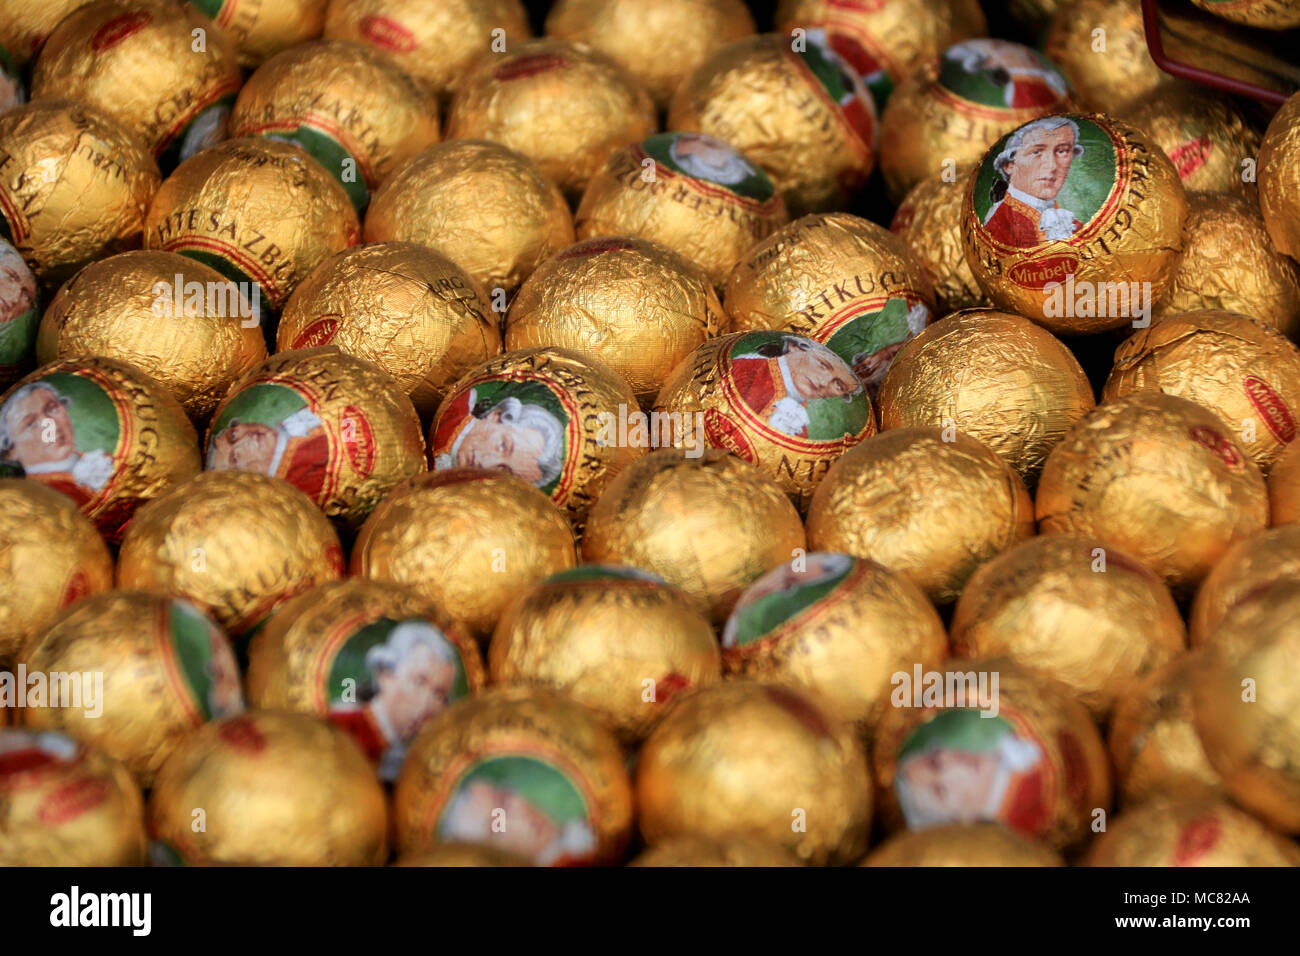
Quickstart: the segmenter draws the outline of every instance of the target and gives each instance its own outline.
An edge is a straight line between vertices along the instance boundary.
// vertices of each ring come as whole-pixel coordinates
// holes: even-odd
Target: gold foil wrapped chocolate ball
[[[1257,171],[1260,205],[1266,227],[1275,247],[1293,259],[1300,260],[1300,95],[1292,95],[1272,118],[1265,133],[1259,150]]]
[[[618,742],[589,709],[547,691],[523,687],[495,688],[457,705],[427,723],[412,746],[394,793],[394,828],[400,853],[416,853],[436,842],[476,843],[519,856],[537,865],[613,864],[621,860],[633,826],[632,789]]]
[[[29,368],[42,310],[40,291],[36,277],[17,250],[7,241],[0,239],[0,385],[8,385],[25,373]]]
[[[104,109],[143,138],[166,169],[225,138],[230,107],[242,81],[232,44],[195,5],[164,0],[94,0],[64,18],[52,32],[40,52],[32,72],[32,99],[70,98]]]
[[[603,237],[580,242],[542,264],[521,287],[511,306],[504,325],[504,347],[509,351],[535,347],[561,347],[598,362],[625,378],[640,402],[652,402],[669,374],[697,347],[716,334],[723,319],[722,307],[708,278],[691,261],[653,241],[629,237]]]
[[[488,655],[493,683],[520,684],[551,689],[597,711],[624,742],[636,743],[648,734],[677,693],[720,680],[721,664],[717,643],[708,620],[686,594],[651,573],[624,566],[586,564],[549,577],[520,596],[504,613],[494,633]]]
[[[1191,0],[1195,5],[1231,22],[1272,30],[1284,30],[1300,25],[1300,4],[1292,0],[1227,0]]]
[[[402,163],[439,139],[437,101],[377,50],[353,43],[333,40],[298,45],[275,56],[254,72],[240,91],[230,117],[231,136],[264,136],[298,144],[338,180],[359,212],[367,206],[370,194]]]
[[[1203,656],[1212,662],[1215,655],[1229,663],[1246,650],[1263,635],[1269,638],[1289,633],[1294,627],[1300,610],[1300,587],[1295,578],[1286,576],[1286,569],[1282,568],[1277,576],[1262,575],[1251,589],[1240,594],[1235,602],[1227,606],[1207,630],[1197,633],[1195,647],[1203,650]]]
[[[1178,609],[1164,583],[1149,568],[1098,538],[1083,535],[1057,534],[1031,538],[982,565],[970,579],[957,604],[951,626],[952,651],[962,657],[1009,657],[1065,684],[1101,722],[1117,702],[1126,699],[1133,683],[1182,654],[1186,647],[1186,632]]]
[[[343,576],[344,558],[334,527],[306,495],[285,481],[246,471],[205,472],[167,491],[135,517],[119,551],[118,587],[158,591],[184,597],[212,616],[230,636],[238,638],[259,626],[278,605],[313,586]]]
[[[812,214],[790,224],[754,247],[736,263],[727,280],[725,304],[730,321],[726,331],[783,329],[822,343],[852,368],[852,373],[872,396],[902,343],[918,333],[929,323],[932,292],[925,274],[900,239],[877,224],[846,213]]]
[[[574,242],[573,222],[562,193],[530,158],[499,144],[480,140],[457,140],[430,147],[397,169],[373,197],[365,219],[365,240],[369,243],[399,240],[425,244],[450,258],[483,286],[497,312],[505,311],[506,299],[541,262]]]
[[[113,587],[113,560],[102,538],[71,498],[34,480],[0,479],[0,540],[5,544],[0,559],[0,665],[18,660],[25,645],[45,631],[65,607],[82,598]]]
[[[1192,645],[1210,644],[1217,629],[1234,607],[1255,593],[1281,580],[1300,576],[1300,528],[1280,526],[1245,537],[1226,549],[1199,587],[1188,621]]]
[[[875,436],[844,455],[833,466],[813,498],[808,514],[808,544],[815,550],[844,552],[877,562],[913,580],[936,605],[954,601],[977,566],[1034,533],[1033,503],[1022,480],[1001,457],[977,440],[959,432],[948,434],[936,428],[898,428]]]
[[[898,207],[890,223],[890,230],[901,239],[932,289],[938,316],[963,309],[989,306],[990,301],[977,282],[966,259],[961,232],[961,213],[966,180],[974,167],[969,164],[956,167],[951,175],[941,172],[919,182],[906,196]]]
[[[637,867],[791,867],[803,865],[798,859],[776,842],[764,839],[741,836],[728,836],[724,841],[694,836],[675,836],[659,842],[645,850],[627,865]]]
[[[429,458],[434,470],[465,466],[503,469],[525,479],[550,496],[579,528],[587,512],[613,476],[644,453],[648,442],[626,440],[630,430],[622,426],[631,414],[639,414],[635,395],[622,377],[601,365],[566,349],[532,348],[507,353],[482,365],[463,376],[440,405],[428,435]]]
[[[0,229],[44,284],[54,286],[93,260],[138,245],[147,208],[160,183],[158,168],[144,143],[110,116],[94,108],[64,100],[33,102],[0,115],[0,208]]]
[[[377,366],[327,345],[281,353],[263,362],[235,383],[213,414],[206,438],[206,469],[249,471],[284,479],[306,494],[329,516],[354,529],[398,483],[426,469],[420,420],[412,403],[395,381]]]
[[[673,445],[697,452],[702,445],[727,451],[753,465],[778,484],[803,509],[831,464],[845,451],[876,432],[876,423],[867,389],[848,360],[816,339],[778,330],[736,332],[710,340],[690,354],[668,377],[654,404],[652,415],[673,426]]]
[[[1128,810],[1115,818],[1093,844],[1084,862],[1089,867],[1300,867],[1300,848],[1239,809],[1218,798],[1191,798],[1154,800],[1135,810]]]
[[[1049,455],[1038,486],[1036,513],[1042,533],[1070,531],[1096,535],[1148,565],[1178,593],[1188,592],[1199,582],[1232,542],[1268,525],[1268,503],[1265,483],[1258,469],[1217,414],[1186,399],[1158,393],[1137,393],[1104,403],[1083,417]]]
[[[396,584],[354,578],[327,582],[288,601],[248,643],[248,698],[251,707],[287,710],[325,718],[351,734],[387,782],[395,781],[411,741],[424,723],[457,701],[479,691],[487,678],[477,643],[433,602],[413,589]]]
[[[230,38],[236,49],[238,63],[242,66],[256,68],[269,58],[286,49],[319,38],[324,27],[328,0],[251,0],[190,0],[193,4],[207,14]]]
[[[861,865],[871,867],[1058,867],[1066,865],[1058,853],[1003,825],[995,823],[941,825],[897,834],[866,857]]]
[[[1169,79],[1158,67],[1148,52],[1139,0],[1060,0],[1044,41],[1044,53],[1066,73],[1077,101],[1087,109],[1112,110],[1146,96]],[[1096,30],[1104,31],[1105,49],[1102,53],[1095,48]]]
[[[807,865],[841,865],[858,859],[866,849],[872,814],[870,776],[865,753],[849,725],[833,718],[802,691],[745,680],[731,680],[690,693],[677,703],[641,747],[636,767],[636,800],[641,833],[650,845],[682,835],[724,841],[737,836],[775,841]]]
[[[128,363],[106,358],[87,357],[61,360],[39,368],[0,397],[0,473],[31,478],[70,496],[110,543],[117,543],[137,507],[196,474],[201,468],[195,431],[181,406],[153,379]]]
[[[443,94],[455,88],[468,70],[481,58],[499,49],[511,49],[531,35],[527,14],[520,0],[331,0],[327,11],[324,34],[328,38],[348,40],[374,47],[434,93]]]
[[[725,621],[744,589],[772,567],[795,558],[805,547],[804,530],[797,511],[777,484],[754,467],[723,451],[710,449],[694,456],[675,449],[660,449],[633,463],[612,481],[592,509],[582,541],[582,558],[591,563],[628,565],[650,571],[691,595],[717,625]]]
[[[145,863],[146,839],[143,816],[143,801],[138,786],[121,763],[60,733],[0,728],[0,866],[137,866]]]
[[[360,227],[352,204],[340,183],[297,145],[257,137],[229,140],[205,150],[181,164],[159,188],[149,208],[145,223],[145,248],[181,253],[211,266],[236,283],[248,298],[255,294],[274,310],[281,308],[296,285],[327,257],[358,242]]]
[[[765,34],[725,46],[684,80],[672,99],[667,122],[668,129],[701,132],[725,141],[763,167],[783,195],[792,216],[845,206],[865,183],[875,164],[876,108],[859,74],[827,41],[824,31],[813,31],[797,46],[787,34]]]
[[[36,347],[38,361],[42,363],[85,355],[96,355],[128,362],[152,377],[197,420],[211,413],[232,383],[267,356],[258,310],[238,286],[204,263],[170,252],[136,250],[92,263],[62,286],[42,315]]]
[[[895,356],[876,397],[882,430],[911,426],[953,428],[984,443],[1007,461],[1029,484],[1035,481],[1048,454],[1076,422],[1095,405],[1091,384],[1070,350],[1053,335],[1020,316],[1001,311],[977,309],[953,314],[924,330]]]
[[[1114,366],[1102,391],[1103,402],[1133,393],[1160,392],[1189,399],[1215,412],[1230,427],[1240,446],[1265,473],[1297,434],[1296,417],[1300,412],[1300,351],[1286,336],[1264,322],[1240,313],[1206,310],[1168,315],[1129,337],[1116,349]]]
[[[1274,526],[1300,522],[1300,445],[1292,444],[1274,463],[1268,477],[1268,488],[1270,504],[1270,523]]]
[[[908,579],[872,561],[832,552],[811,552],[781,563],[758,579],[743,593],[721,634],[724,669],[755,679],[801,686],[836,718],[853,724],[866,735],[879,720],[888,703],[894,675],[918,667],[928,671],[940,667],[947,653],[947,636],[939,616],[922,591]]]
[[[87,0],[44,0],[39,4],[33,4],[26,0],[0,0],[0,44],[16,69],[24,68],[34,58],[49,35],[64,17],[85,4]]]
[[[150,786],[163,763],[186,735],[205,722],[241,712],[244,705],[239,668],[229,640],[211,619],[189,602],[142,591],[115,591],[85,598],[26,648],[22,662],[30,672],[94,675],[93,682],[82,677],[81,699],[48,700],[46,706],[27,710],[24,720],[28,726],[65,732],[122,761],[144,788]]]
[[[357,537],[350,556],[352,574],[409,585],[429,597],[478,637],[489,636],[506,605],[534,583],[576,564],[575,540],[567,519],[546,494],[527,481],[503,470],[459,467],[421,474],[401,484],[373,510]]]
[[[998,307],[1023,315],[1060,334],[1088,334],[1150,319],[1152,307],[1170,285],[1179,265],[1188,205],[1178,174],[1170,161],[1138,131],[1100,114],[1064,114],[1036,118],[993,144],[969,180],[962,216],[962,231],[968,261],[979,284]]]
[[[488,139],[528,155],[571,200],[579,199],[588,182],[615,150],[652,134],[657,126],[654,105],[646,91],[609,57],[592,49],[552,39],[536,39],[513,44],[503,53],[484,57],[464,76],[450,102],[445,132],[449,139]]]
[[[329,344],[354,357],[370,361],[391,375],[422,415],[431,415],[452,384],[468,371],[501,351],[501,336],[488,299],[471,275],[443,254],[414,242],[385,242],[354,247],[332,255],[299,284],[285,306],[277,327],[277,346],[282,350],[308,348]]]
[[[1069,94],[1067,81],[1054,64],[1032,48],[1004,40],[981,38],[957,43],[893,91],[880,119],[880,166],[889,196],[897,203],[915,184],[959,163],[973,163],[980,160],[991,143],[1025,123],[1068,107]]]
[[[189,865],[380,866],[388,856],[388,816],[385,792],[360,747],[342,730],[319,718],[281,711],[255,711],[210,723],[186,738],[162,767],[148,802],[148,825],[155,842],[150,855]],[[204,829],[193,826],[197,808],[203,810]]]

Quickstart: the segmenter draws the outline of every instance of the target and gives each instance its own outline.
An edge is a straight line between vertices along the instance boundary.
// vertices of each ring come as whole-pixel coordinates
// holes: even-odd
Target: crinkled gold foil
[[[831,552],[811,552],[778,565],[754,582],[741,597],[722,632],[723,663],[727,672],[769,682],[783,682],[801,687],[835,718],[854,724],[865,740],[887,706],[893,675],[921,666],[924,671],[940,667],[948,652],[944,625],[923,592],[907,578],[871,561]]]
[[[84,697],[72,707],[66,700],[24,711],[27,726],[64,732],[122,761],[144,788],[151,786],[160,768],[184,737],[208,720],[242,712],[244,704],[238,664],[229,640],[213,621],[188,602],[142,591],[117,591],[84,598],[42,635],[29,643],[22,659],[29,672],[94,674],[99,699],[92,707]]]
[[[16,68],[23,68],[35,57],[51,32],[67,15],[85,4],[88,0],[43,0],[38,5],[26,0],[0,0],[0,45],[5,51]]]
[[[723,319],[722,307],[707,277],[692,262],[656,242],[629,237],[610,237],[582,241],[541,264],[525,282],[512,303],[504,325],[505,348],[510,351],[534,347],[560,346],[600,363],[625,378],[641,403],[652,401],[668,376],[694,349],[716,334]]]
[[[766,571],[793,558],[805,547],[805,535],[797,511],[776,483],[755,468],[720,450],[707,449],[696,458],[675,449],[662,449],[645,456],[621,472],[606,488],[589,516],[582,544],[582,556],[588,562],[628,565],[650,571],[690,594],[718,625],[725,621],[744,589]]]
[[[985,563],[972,575],[957,604],[950,628],[953,652],[962,657],[1009,657],[1063,683],[1087,706],[1098,721],[1104,721],[1114,704],[1126,700],[1133,684],[1186,650],[1187,636],[1179,611],[1164,583],[1142,564],[1095,536],[1056,534],[1032,538]]]
[[[352,574],[406,584],[428,596],[479,637],[490,635],[505,606],[523,591],[549,575],[573,566],[577,560],[573,533],[563,513],[542,492],[523,479],[501,470],[454,468],[422,474],[397,486],[373,511],[359,533],[350,556]]]
[[[1215,412],[1234,433],[1234,438],[1265,474],[1297,434],[1296,416],[1300,414],[1300,351],[1287,337],[1266,323],[1243,314],[1212,310],[1169,314],[1129,337],[1116,349],[1114,366],[1103,388],[1102,401],[1140,392],[1160,392],[1187,398]]]
[[[808,545],[816,550],[839,551],[877,562],[913,580],[936,605],[954,601],[977,566],[1034,533],[1033,503],[1022,480],[1002,458],[978,440],[958,431],[949,437],[938,428],[897,428],[873,437],[839,458],[814,496],[808,512]]]
[[[724,841],[735,838],[754,838],[776,842],[807,865],[841,865],[858,859],[866,849],[872,819],[872,798],[866,754],[850,726],[830,716],[813,698],[783,685],[736,679],[692,692],[677,703],[643,745],[638,755],[635,784],[640,831],[650,846],[679,836]]]
[[[217,271],[196,260],[167,252],[138,250],[103,259],[86,267],[60,289],[42,315],[36,350],[39,363],[84,355],[98,355],[131,363],[161,384],[196,419],[206,418],[234,381],[266,357],[266,346],[253,303]]]
[[[480,844],[525,857],[538,865],[606,864],[620,862],[633,828],[632,788],[618,742],[589,709],[547,691],[525,687],[498,687],[457,705],[426,724],[411,749],[394,794],[394,827],[399,851],[405,855],[427,849],[431,843],[453,840]]]
[[[86,596],[107,590],[113,586],[113,559],[98,532],[72,499],[34,480],[0,479],[0,541],[5,542],[0,554],[0,665],[18,660],[25,645],[45,631],[66,606]]]
[[[1275,247],[1295,260],[1300,260],[1300,93],[1290,97],[1270,121],[1260,146],[1257,169],[1260,206],[1266,227]]]
[[[1036,513],[1041,533],[1071,531],[1099,536],[1147,564],[1178,594],[1192,591],[1232,542],[1268,525],[1268,499],[1262,474],[1215,413],[1182,397],[1157,393],[1139,393],[1108,401],[1083,417],[1048,456],[1037,490]]]
[[[423,416],[431,415],[452,384],[469,370],[501,352],[501,336],[487,296],[470,274],[435,249],[412,242],[383,242],[354,247],[332,255],[299,284],[285,306],[277,327],[277,346],[282,350],[329,344],[350,355],[375,363],[393,378]]]
[[[256,69],[266,60],[282,51],[318,38],[324,29],[328,0],[191,0],[194,4],[210,16],[215,24],[227,33],[236,49],[239,65]]]
[[[527,859],[486,846],[468,843],[437,843],[424,850],[402,856],[393,865],[403,867],[493,867],[509,866],[521,867],[533,865]]]
[[[1113,820],[1091,846],[1083,865],[1098,867],[1300,867],[1300,852],[1294,844],[1227,802],[1211,796],[1154,800],[1135,810],[1128,810]]]
[[[795,867],[803,865],[800,860],[777,843],[768,839],[731,835],[721,841],[692,835],[669,837],[644,850],[627,865],[637,867]]]
[[[939,825],[922,830],[899,833],[868,855],[861,865],[872,867],[1058,867],[1066,865],[1060,855],[1051,849],[999,824],[989,823]]]
[[[91,261],[138,245],[148,206],[160,183],[158,168],[144,143],[111,117],[91,107],[64,100],[44,100],[4,112],[0,124],[0,229],[45,284],[53,287]]]
[[[159,591],[184,597],[207,611],[232,637],[240,637],[264,622],[273,609],[289,598],[320,583],[341,577],[344,569],[343,553],[333,526],[305,495],[287,482],[247,471],[205,472],[161,495],[135,517],[119,551],[117,586]]]
[[[144,139],[167,168],[224,138],[230,105],[242,81],[232,43],[195,5],[164,0],[97,0],[66,16],[48,37],[31,72],[33,99],[70,98],[101,108]]]
[[[1158,67],[1148,52],[1139,0],[1059,0],[1044,42],[1045,54],[1065,72],[1077,99],[1085,108],[1101,111],[1114,111],[1124,104],[1146,96],[1169,79]]]
[[[941,317],[957,310],[992,306],[990,300],[978,284],[966,259],[961,232],[961,214],[966,180],[974,166],[969,164],[955,168],[951,177],[942,172],[919,182],[906,196],[898,207],[890,224],[890,230],[900,237],[933,290],[937,316]]]
[[[520,684],[551,689],[599,712],[623,742],[633,744],[644,738],[661,718],[675,695],[690,688],[712,684],[721,678],[721,662],[716,638],[708,620],[685,593],[646,572],[619,566],[587,565],[549,577],[519,596],[506,610],[494,632],[488,658],[494,684]]]
[[[1221,18],[1248,26],[1272,30],[1282,30],[1300,26],[1300,4],[1293,0],[1191,0],[1195,5]]]
[[[388,813],[385,793],[361,750],[345,732],[317,718],[280,711],[257,711],[208,724],[186,738],[159,772],[148,803],[149,830],[155,841],[153,853],[190,865],[373,866],[382,864],[388,857]],[[205,829],[193,826],[195,809],[203,809]]]
[[[143,801],[138,786],[122,764],[61,734],[0,728],[0,866],[137,866],[145,863],[146,839],[143,815]]]
[[[786,34],[766,34],[728,44],[686,78],[673,97],[667,120],[668,129],[698,131],[726,141],[762,166],[783,196],[792,216],[844,206],[865,183],[875,163],[876,116],[873,100],[854,68],[828,45],[823,34],[810,34],[801,51],[792,50],[793,40]]]
[[[1281,526],[1247,536],[1226,549],[1199,587],[1188,620],[1191,641],[1194,647],[1213,642],[1217,631],[1233,608],[1261,590],[1287,578],[1300,576],[1300,528]]]
[[[446,255],[478,281],[490,297],[495,312],[505,311],[506,295],[513,292],[541,262],[574,242],[572,218],[563,196],[531,159],[500,144],[477,140],[457,140],[430,147],[397,169],[373,197],[365,219],[365,241],[369,243],[402,240],[425,244]]]
[[[1275,526],[1293,523],[1300,521],[1300,449],[1300,445],[1292,444],[1275,462],[1268,478],[1268,486],[1270,505],[1270,523]]]

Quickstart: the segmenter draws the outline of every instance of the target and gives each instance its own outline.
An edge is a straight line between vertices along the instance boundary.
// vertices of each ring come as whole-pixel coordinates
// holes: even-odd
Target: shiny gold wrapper
[[[754,582],[741,597],[722,632],[723,663],[727,672],[761,680],[802,686],[830,715],[855,725],[866,740],[888,704],[892,676],[918,666],[927,671],[940,667],[947,654],[947,638],[942,621],[920,588],[907,579],[872,561],[832,552],[811,552],[777,566]]]
[[[38,5],[26,0],[0,0],[0,45],[5,51],[14,67],[20,69],[33,60],[49,35],[64,17],[85,4],[88,0],[43,0]]]
[[[803,216],[757,245],[736,263],[727,280],[725,304],[730,320],[725,331],[785,329],[824,344],[851,367],[853,374],[872,396],[904,341],[919,333],[931,319],[932,289],[923,270],[900,239],[876,224],[844,212]]]
[[[1232,431],[1241,448],[1251,457],[1264,473],[1297,436],[1296,416],[1300,414],[1300,351],[1285,335],[1264,322],[1239,313],[1205,310],[1168,315],[1127,338],[1115,352],[1115,363],[1102,391],[1103,402],[1134,393],[1156,392],[1183,397],[1214,411]]]
[[[1058,853],[1002,825],[993,823],[943,825],[898,834],[868,855],[861,865],[872,867],[1058,867],[1066,865]]]
[[[970,164],[956,167],[951,174],[939,173],[920,182],[909,192],[898,207],[890,223],[890,230],[903,241],[914,262],[919,266],[932,289],[938,317],[963,309],[991,306],[990,300],[978,284],[966,259],[961,232],[961,213],[966,181],[974,167]]]
[[[651,413],[661,424],[651,429],[659,436],[671,432],[673,445],[698,455],[702,446],[723,449],[757,467],[804,509],[828,469],[842,453],[876,432],[876,421],[868,391],[849,360],[815,339],[778,330],[736,332],[707,341],[683,361],[666,380]]]
[[[629,237],[609,237],[582,241],[542,264],[521,287],[507,314],[504,330],[505,349],[512,351],[533,347],[562,347],[604,365],[625,378],[640,402],[649,403],[656,396],[668,375],[697,347],[716,334],[723,319],[722,307],[708,278],[689,260],[654,241]]]
[[[439,139],[437,101],[377,50],[352,43],[330,40],[298,45],[275,56],[254,73],[240,91],[229,120],[232,137],[263,136],[295,142],[320,162],[341,184],[358,211],[364,209],[371,193],[402,163]]]
[[[1095,535],[1137,558],[1162,577],[1178,595],[1193,590],[1232,542],[1268,525],[1268,497],[1262,474],[1216,414],[1184,398],[1156,393],[1138,393],[1106,402],[1082,418],[1049,455],[1037,489],[1036,514],[1042,533],[1075,532]]]
[[[1270,523],[1275,526],[1300,522],[1300,445],[1292,444],[1275,462],[1268,476],[1268,488],[1270,504]]]
[[[236,49],[238,62],[242,66],[256,68],[266,60],[286,49],[318,38],[323,31],[328,0],[191,0],[209,16],[217,26],[227,33]]]
[[[420,419],[411,402],[397,383],[378,366],[328,345],[280,353],[263,362],[235,383],[213,414],[206,438],[206,469],[251,471],[286,480],[309,496],[329,516],[352,528],[358,527],[373,508],[400,482],[426,469]]]
[[[1300,4],[1293,0],[1191,0],[1195,5],[1221,18],[1248,26],[1272,30],[1283,30],[1300,26]]]
[[[1150,318],[1151,308],[1171,284],[1180,262],[1188,203],[1177,172],[1164,153],[1133,128],[1100,114],[1061,114],[1037,119],[994,143],[968,181],[962,216],[962,232],[968,262],[979,284],[998,307],[1023,315],[1060,334],[1097,333]]]
[[[511,866],[520,867],[533,865],[525,858],[486,846],[469,843],[436,843],[425,850],[406,855],[398,859],[393,865],[403,867],[492,867]]]
[[[465,76],[453,96],[447,116],[446,134],[449,139],[486,139],[500,143],[530,157],[571,201],[577,201],[588,183],[616,149],[639,141],[655,131],[657,118],[652,101],[644,89],[606,54],[553,39],[536,39],[512,45],[506,53],[484,58]]]
[[[567,514],[579,533],[586,513],[613,476],[644,453],[649,441],[642,442],[625,426],[629,415],[639,414],[635,395],[622,377],[590,359],[560,348],[531,348],[507,353],[482,365],[463,376],[440,405],[429,432],[429,458],[434,470],[468,466],[503,469],[519,476],[545,491]]]
[[[247,681],[249,702],[251,707],[287,710],[326,718],[352,735],[378,769],[382,780],[395,781],[408,747],[423,724],[455,702],[479,691],[487,679],[478,645],[430,599],[403,585],[354,578],[324,583],[287,601],[249,643]]]
[[[635,462],[611,482],[591,512],[582,543],[582,555],[587,562],[628,565],[650,571],[690,594],[718,625],[725,621],[744,589],[770,568],[797,557],[807,543],[798,513],[776,483],[738,458],[719,450],[706,450],[695,458],[673,449],[660,449]]]
[[[809,33],[797,52],[789,36],[772,33],[730,43],[687,77],[675,93],[668,113],[667,128],[701,132],[727,142],[764,168],[794,216],[846,205],[865,183],[875,164],[876,118],[875,103],[859,75],[819,32]]]
[[[1112,785],[1107,750],[1087,710],[1065,686],[1006,658],[950,659],[943,672],[896,688],[896,706],[887,711],[872,749],[879,810],[887,829],[925,830],[944,824],[1000,823],[1057,851],[1078,843],[1089,834],[1095,810],[1110,811]]]
[[[1097,838],[1084,861],[1085,865],[1099,867],[1300,867],[1300,848],[1247,814],[1220,799],[1194,798],[1156,800],[1120,815]]]
[[[343,553],[333,526],[307,496],[285,481],[245,471],[205,472],[159,496],[135,517],[119,551],[117,586],[152,590],[184,597],[208,612],[232,637],[240,637],[262,624],[273,609],[296,594],[343,575]]]
[[[1009,657],[1065,684],[1101,722],[1117,702],[1127,699],[1132,684],[1183,653],[1187,644],[1186,631],[1176,604],[1163,582],[1149,568],[1098,538],[1070,533],[1034,537],[985,563],[972,575],[956,606],[951,626],[952,651],[962,657]]]
[[[636,768],[636,799],[641,832],[650,845],[683,836],[725,841],[736,837],[774,841],[808,865],[841,865],[858,859],[866,849],[872,817],[870,776],[865,753],[849,725],[835,720],[802,692],[780,685],[736,679],[693,692],[678,702],[641,747]]]
[[[61,867],[138,866],[145,862],[146,840],[143,817],[143,801],[138,786],[121,763],[59,733],[0,729],[0,866],[57,866]]]
[[[0,229],[45,285],[54,286],[94,259],[138,245],[147,209],[160,183],[158,167],[141,140],[109,116],[93,108],[69,101],[55,100],[29,104],[3,113],[0,123]]]
[[[1199,653],[1181,655],[1143,679],[1117,701],[1112,717],[1108,743],[1115,769],[1121,805],[1126,809],[1157,797],[1183,798],[1220,796],[1223,792],[1222,779],[1209,763],[1193,721],[1191,681],[1201,660]]]
[[[329,343],[349,355],[372,362],[391,375],[422,415],[431,415],[452,384],[464,374],[501,351],[501,335],[486,295],[469,273],[435,249],[412,242],[385,242],[354,247],[332,255],[299,284],[286,304],[277,328],[277,346],[282,350],[308,348]]]
[[[100,535],[71,498],[34,480],[0,479],[0,541],[5,542],[0,557],[0,666],[18,660],[25,645],[47,629],[64,607],[82,598],[113,587],[113,560]]]
[[[707,61],[719,48],[755,33],[754,18],[744,0],[659,0],[651,5],[638,0],[557,0],[546,17],[546,35],[595,49],[612,58],[649,92],[658,106],[665,108],[678,86],[691,71]]]
[[[37,360],[43,363],[90,354],[124,361],[149,374],[178,401],[193,418],[202,419],[212,411],[233,382],[266,357],[266,347],[255,305],[219,272],[201,262],[174,253],[138,250],[117,255],[88,265],[58,291],[43,314],[36,344]]]
[[[320,719],[282,711],[257,711],[210,723],[186,738],[159,772],[148,803],[148,823],[154,842],[151,857],[190,865],[379,866],[388,858],[388,817],[385,793],[361,749],[345,732]],[[199,809],[203,812],[204,830],[193,826]]]
[[[574,535],[563,513],[539,490],[525,480],[498,469],[452,468],[419,475],[398,486],[371,514],[358,535],[351,554],[352,574],[409,585],[431,598],[478,637],[490,635],[507,603],[535,583],[577,563]]]
[[[1100,111],[1117,110],[1122,104],[1138,101],[1168,81],[1168,76],[1158,68],[1148,51],[1139,0],[1059,0],[1043,45],[1045,53],[1067,76],[1076,99],[1086,108]],[[1097,48],[1104,38],[1104,49]]]
[[[618,742],[589,709],[546,691],[524,687],[503,687],[462,702],[427,723],[413,744],[395,790],[395,833],[402,854],[420,852],[435,842],[453,841],[479,844],[522,857],[538,865],[608,864],[620,861],[633,827],[632,788]]]
[[[144,139],[167,168],[224,138],[231,104],[242,80],[232,44],[195,5],[161,0],[100,0],[86,5],[65,17],[48,37],[32,70],[32,99],[70,98],[101,108]]]
[[[229,640],[211,619],[189,602],[141,591],[115,591],[85,598],[42,635],[29,643],[21,661],[30,673],[95,675],[92,688],[83,679],[82,698],[52,700],[24,712],[27,726],[64,732],[123,762],[144,788],[150,787],[159,769],[185,736],[207,721],[241,712],[244,705],[239,668]]]
[[[183,254],[212,266],[249,293],[255,287],[272,309],[280,309],[296,285],[328,256],[359,242],[359,221],[346,192],[333,176],[294,144],[258,137],[229,140],[205,150],[180,165],[156,192],[145,221],[145,247]]]
[[[730,836],[720,841],[702,837],[685,835],[668,838],[645,850],[627,865],[637,867],[793,867],[802,865],[798,858],[774,841],[744,836]]]
[[[843,552],[875,561],[913,580],[936,605],[954,601],[977,566],[1034,533],[1033,504],[1022,480],[1001,457],[977,440],[957,431],[950,435],[932,428],[898,428],[874,437],[849,452],[836,462],[813,498],[808,514],[808,542],[813,549]]]
[[[710,623],[686,594],[652,574],[629,567],[587,564],[549,577],[520,596],[504,613],[493,636],[488,657],[493,683],[520,684],[549,688],[597,711],[625,743],[633,744],[644,738],[663,715],[670,700],[684,690],[717,682],[721,673],[720,654]]]
[[[953,45],[894,89],[880,119],[880,166],[890,198],[897,204],[916,184],[958,164],[978,162],[992,143],[1028,121],[1070,107],[1067,80],[1053,64],[1032,48],[1004,40],[980,38]]]
[[[0,472],[30,477],[71,497],[110,543],[117,543],[137,507],[196,474],[201,467],[195,430],[181,406],[157,382],[130,364],[107,358],[88,357],[62,360],[41,367],[0,396]]]
[[[1255,198],[1220,194],[1192,193],[1188,195],[1190,210],[1184,233],[1184,254],[1167,293],[1154,305],[1157,316],[1208,309],[1245,313],[1272,326],[1293,339],[1300,335],[1300,265],[1277,250],[1270,239]]]
[[[348,40],[375,47],[415,79],[439,95],[455,88],[474,63],[487,54],[511,50],[531,35],[527,14],[520,0],[330,0],[323,34],[328,38]]]
[[[881,428],[916,427],[955,428],[999,453],[1030,485],[1035,481],[1048,454],[1078,420],[1095,405],[1091,384],[1070,350],[1053,335],[1018,315],[992,310],[975,309],[953,314],[924,330],[896,355],[877,395]]]
[[[506,299],[541,262],[574,242],[573,222],[563,195],[531,159],[500,144],[476,140],[459,140],[430,147],[399,168],[372,198],[365,220],[365,239],[368,243],[402,240],[428,245],[453,260],[483,286],[497,312],[505,311]]]
[[[1300,261],[1300,93],[1290,97],[1269,123],[1259,150],[1257,170],[1260,206],[1266,227],[1275,247],[1293,259]]]

